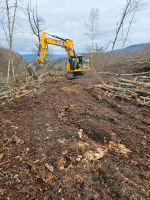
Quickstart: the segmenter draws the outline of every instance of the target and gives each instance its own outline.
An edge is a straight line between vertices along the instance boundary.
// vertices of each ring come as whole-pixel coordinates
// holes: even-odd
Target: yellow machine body
[[[63,39],[57,36],[52,35],[45,33],[47,32],[43,32],[41,35],[40,42],[40,46],[39,57],[37,58],[37,62],[42,66],[44,66],[45,59],[47,51],[47,48],[48,44],[52,45],[59,46],[65,49],[68,55],[69,59],[69,60],[66,65],[66,72],[69,73],[73,73],[73,74],[77,73],[90,71],[89,64],[89,60],[84,56],[80,56],[76,55],[73,47],[74,43],[72,40],[68,39]],[[47,37],[48,34],[50,37]]]

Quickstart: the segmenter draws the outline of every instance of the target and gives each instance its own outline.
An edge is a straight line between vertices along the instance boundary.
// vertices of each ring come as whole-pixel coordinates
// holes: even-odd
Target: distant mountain
[[[35,61],[37,58],[38,57],[37,54],[22,54],[21,57],[22,57],[24,61],[29,62]],[[65,54],[52,54],[51,56],[50,54],[50,59],[54,60],[55,61],[61,60],[67,57],[67,55]]]
[[[29,62],[36,60],[37,56],[36,54],[22,54],[21,56],[24,61]]]
[[[150,43],[145,43],[147,44],[138,44],[132,45],[122,49],[117,49],[113,51],[114,54],[123,53],[123,54],[126,53],[124,54],[137,53],[150,53]],[[35,61],[38,56],[36,55],[38,54],[23,54],[21,55],[23,60],[27,62]],[[67,58],[67,54],[52,54],[51,56],[50,54],[50,59],[55,60],[53,61],[65,60],[63,59]]]
[[[150,53],[150,43],[145,43],[147,44],[137,44],[126,47],[126,48],[114,50],[113,53]]]

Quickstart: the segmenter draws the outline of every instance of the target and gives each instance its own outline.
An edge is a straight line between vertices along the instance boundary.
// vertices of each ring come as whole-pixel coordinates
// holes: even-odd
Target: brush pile
[[[41,88],[42,83],[46,82],[46,80],[50,77],[48,76],[55,77],[60,77],[60,74],[51,72],[46,72],[48,73],[43,73],[38,76],[34,77],[30,77],[30,76],[24,78],[20,77],[15,79],[15,80],[8,79],[2,76],[0,76],[0,100],[9,99],[9,101],[14,100],[12,99],[17,99],[30,94],[33,93],[37,92],[38,89]]]

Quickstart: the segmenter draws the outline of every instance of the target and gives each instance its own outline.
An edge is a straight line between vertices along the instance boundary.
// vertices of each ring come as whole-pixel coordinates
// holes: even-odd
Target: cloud
[[[48,0],[36,0],[31,4],[35,5],[37,3],[39,11],[40,16],[45,19],[45,28],[43,31],[49,32],[51,34],[56,34],[59,36],[72,39],[75,43],[75,49],[78,51],[83,51],[89,45],[90,41],[85,35],[85,22],[88,21],[89,13],[91,8],[98,8],[100,17],[99,26],[100,33],[97,39],[98,46],[106,46],[109,42],[113,40],[115,33],[116,25],[120,18],[125,4],[126,0],[78,0],[74,1],[70,0],[54,0],[56,1]],[[149,10],[150,6],[150,2],[147,2],[147,5],[137,13],[135,18],[134,23],[130,31],[129,37],[126,45],[138,43],[144,43],[149,42],[150,30],[150,21],[149,23],[150,16],[150,12]],[[34,47],[35,40],[31,33],[29,25],[25,15],[20,13],[17,22],[17,28],[15,32],[14,50],[21,53],[25,52],[31,52]],[[63,52],[62,49],[57,48],[53,48],[53,52],[59,52]],[[24,8],[29,0],[21,0]],[[121,47],[121,43],[118,41],[116,48]],[[0,30],[1,34],[2,32],[1,28]]]

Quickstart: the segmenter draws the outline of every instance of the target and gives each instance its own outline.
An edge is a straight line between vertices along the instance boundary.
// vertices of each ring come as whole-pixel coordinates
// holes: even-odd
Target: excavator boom
[[[40,39],[40,47],[39,58],[37,59],[38,63],[42,65],[42,66],[44,65],[44,61],[47,51],[47,45],[49,44],[62,47],[63,49],[64,47],[67,52],[69,57],[74,57],[75,55],[75,53],[73,48],[73,44],[74,44],[72,40],[59,38],[58,36],[50,35],[52,38],[47,38],[47,34],[44,32],[43,32]],[[57,38],[58,39],[53,39],[53,38]]]
[[[74,42],[72,40],[68,39],[64,39],[54,35],[47,34],[48,33],[44,32],[41,34],[40,41],[40,45],[39,43],[40,48],[39,53],[39,57],[37,58],[37,62],[42,66],[44,66],[44,61],[46,56],[47,50],[47,48],[48,44],[55,45],[55,46],[59,46],[65,49],[68,55],[69,59],[68,63],[66,65],[66,72],[71,74],[78,74],[86,71],[90,71],[88,64],[89,63],[87,59],[85,59],[85,56],[77,56],[75,53],[73,46],[74,46]],[[84,69],[84,65],[86,64],[86,66]],[[49,37],[47,37],[47,35],[51,36]]]

